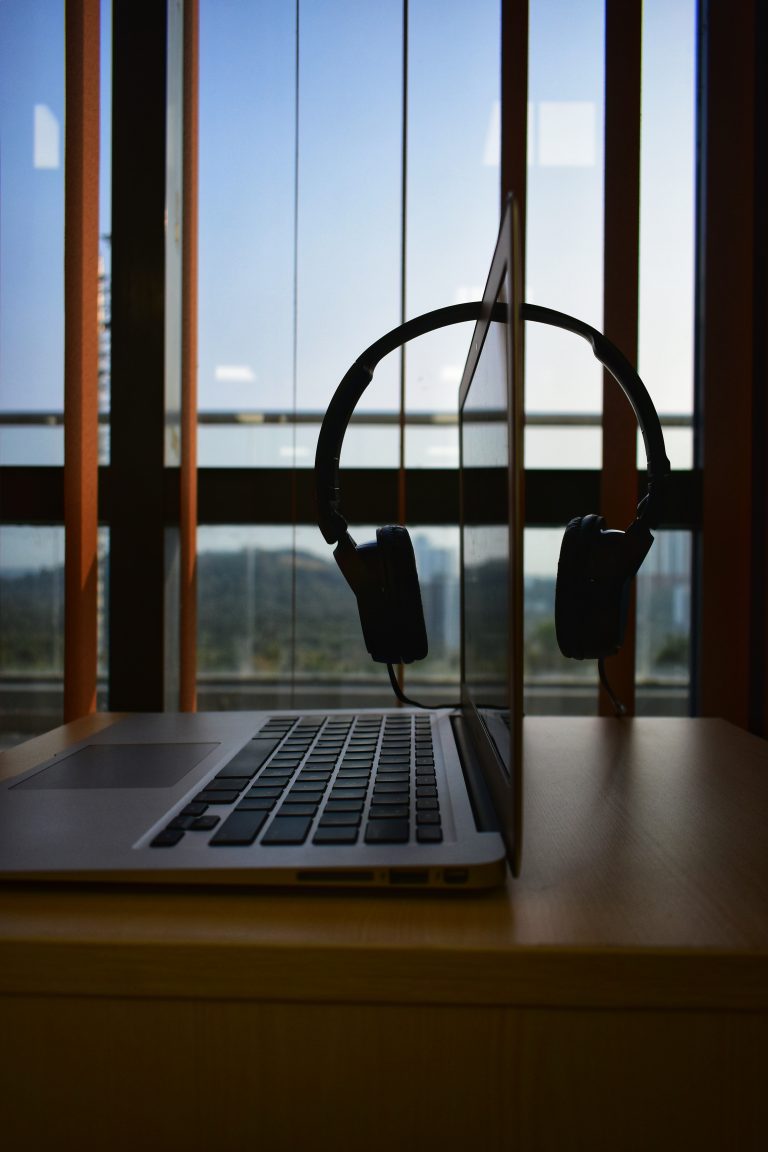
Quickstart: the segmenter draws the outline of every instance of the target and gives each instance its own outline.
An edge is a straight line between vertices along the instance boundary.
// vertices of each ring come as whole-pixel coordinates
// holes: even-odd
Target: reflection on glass
[[[509,582],[509,456],[507,342],[507,324],[491,323],[463,404],[461,422],[463,611],[464,647],[464,679],[470,700],[480,709],[509,708],[509,659],[510,655]],[[508,764],[508,753],[502,757]]]
[[[637,627],[636,638],[636,711],[642,715],[687,715],[690,678],[690,614],[691,540],[689,532],[654,531],[655,541],[636,578]],[[562,529],[526,529],[525,540],[525,643],[526,711],[530,714],[595,714],[597,707],[597,662],[566,660],[557,647],[554,622],[554,607],[557,564],[563,533]]]

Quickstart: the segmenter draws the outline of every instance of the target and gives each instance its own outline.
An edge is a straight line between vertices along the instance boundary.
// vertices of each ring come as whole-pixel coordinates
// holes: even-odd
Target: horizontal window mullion
[[[312,469],[203,469],[198,470],[199,524],[286,524],[294,522],[293,494],[295,485],[295,522],[304,525],[316,523]],[[526,473],[526,524],[536,527],[564,525],[571,516],[599,511],[600,474],[595,470],[532,470]],[[0,467],[0,523],[64,523],[63,469],[55,467]],[[347,469],[342,476],[342,510],[350,523],[381,524],[394,520],[397,504],[397,468],[387,469]],[[453,470],[413,469],[406,472],[410,522],[414,524],[456,524],[458,520],[457,473]],[[672,472],[664,502],[663,527],[693,530],[701,525],[701,474],[699,470]],[[164,469],[164,516],[167,524],[178,522],[178,468]],[[100,468],[99,489],[100,521],[109,524],[110,490],[110,469],[107,465]],[[646,492],[646,473],[638,471],[638,501]],[[612,524],[608,526],[622,529],[625,525]]]

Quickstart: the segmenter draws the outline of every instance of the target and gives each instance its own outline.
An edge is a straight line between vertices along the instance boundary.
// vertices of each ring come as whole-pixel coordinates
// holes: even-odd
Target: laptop
[[[0,785],[0,879],[17,881],[259,885],[301,887],[480,889],[499,885],[520,867],[522,836],[522,400],[519,241],[513,202],[505,211],[459,392],[461,508],[461,699],[459,707],[430,710],[397,706],[382,710],[136,714],[121,720]]]

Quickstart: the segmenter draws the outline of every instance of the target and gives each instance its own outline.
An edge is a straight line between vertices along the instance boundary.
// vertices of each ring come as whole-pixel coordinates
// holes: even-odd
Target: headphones
[[[633,367],[613,343],[592,327],[566,314],[534,305],[521,304],[521,318],[562,328],[588,340],[597,358],[619,384],[631,404],[643,436],[648,466],[648,488],[627,531],[607,529],[603,517],[592,514],[571,519],[566,528],[559,557],[555,602],[555,622],[558,645],[564,657],[601,660],[618,652],[624,637],[631,584],[654,540],[649,529],[659,523],[661,491],[670,469],[659,419],[649,394]],[[356,405],[372,379],[378,360],[413,338],[447,325],[481,319],[483,305],[478,302],[450,306],[430,312],[400,325],[370,346],[351,366],[336,389],[322,423],[316,451],[315,474],[318,525],[327,543],[336,544],[334,558],[356,597],[366,647],[373,660],[391,665],[423,659],[429,650],[413,547],[406,528],[394,524],[377,529],[376,541],[357,545],[350,535],[340,509],[339,462],[344,434]],[[494,305],[499,320],[507,320],[507,305]]]

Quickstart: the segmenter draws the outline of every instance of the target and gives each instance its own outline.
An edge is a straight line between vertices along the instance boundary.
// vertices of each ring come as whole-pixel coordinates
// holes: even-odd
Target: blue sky
[[[400,319],[400,240],[402,7],[398,0],[302,0],[299,51],[297,152],[295,8],[282,0],[201,0],[200,399],[202,408],[289,409],[294,406],[322,411],[344,369],[367,344]],[[410,0],[406,311],[410,315],[469,296],[481,289],[498,224],[498,175],[492,141],[498,91],[498,0]],[[62,407],[63,112],[63,0],[0,0],[0,407],[6,410]],[[531,0],[528,297],[601,325],[603,8],[600,0]],[[646,0],[643,188],[640,370],[662,409],[678,412],[690,407],[692,298],[692,96],[693,0]],[[569,336],[528,327],[527,401],[533,410],[595,411],[599,405],[600,375],[587,346]],[[456,331],[425,338],[408,353],[408,406],[452,410],[468,334]],[[375,409],[395,407],[398,383],[396,356],[382,366],[364,403]],[[294,187],[298,154],[298,231],[294,233]],[[297,319],[294,374],[294,307]]]

